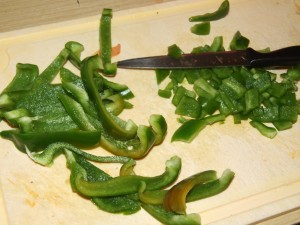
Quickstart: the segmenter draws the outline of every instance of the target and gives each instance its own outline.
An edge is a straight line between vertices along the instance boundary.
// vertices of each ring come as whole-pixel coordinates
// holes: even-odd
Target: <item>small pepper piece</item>
[[[172,57],[173,58],[177,59],[181,58],[181,57],[183,53],[183,52],[179,47],[178,45],[174,44],[168,47],[168,56]]]
[[[174,133],[171,139],[172,143],[174,141],[180,141],[190,143],[199,133],[202,130],[208,125],[212,124],[216,122],[224,121],[225,119],[225,115],[223,114],[216,114],[218,115],[214,115],[208,116],[202,119],[196,119],[190,120],[182,124]]]
[[[112,52],[111,29],[112,9],[104,8],[102,12],[102,13],[100,21],[99,38],[100,46],[100,53],[103,64],[104,74],[109,75],[115,75],[117,70],[117,68],[116,64],[112,64],[111,62]]]
[[[75,146],[65,142],[56,142],[49,145],[44,149],[40,152],[33,152],[26,148],[26,152],[29,157],[35,162],[41,165],[46,166],[50,166],[53,164],[54,158],[58,156],[60,154],[66,151],[70,151],[77,154],[78,155],[83,157],[88,160],[95,162],[108,163],[122,163],[125,165],[127,165],[129,161],[133,161],[133,160],[127,157],[117,156],[104,156],[106,157],[93,155],[83,151],[75,147]]]
[[[190,214],[186,215],[181,215],[165,210],[163,206],[161,205],[154,205],[142,203],[142,208],[159,221],[164,224],[169,225],[185,225],[183,224],[192,225],[199,225],[201,224],[201,220],[199,214],[195,213]]]
[[[243,50],[247,48],[250,42],[250,40],[242,35],[240,32],[241,31],[237,31],[234,35],[230,43],[230,46],[229,46],[231,50]]]
[[[128,122],[122,125],[113,119],[112,115],[108,112],[99,94],[93,78],[95,73],[97,69],[101,69],[101,63],[99,64],[100,60],[98,56],[93,56],[87,58],[83,60],[81,70],[81,77],[86,90],[88,92],[89,96],[94,103],[98,113],[98,118],[101,122],[108,133],[120,140],[125,139],[130,139],[136,136],[137,127],[132,121],[128,121]]]
[[[176,213],[185,215],[186,213],[186,197],[189,192],[195,185],[217,179],[216,172],[211,170],[209,171],[205,171],[194,175],[181,181],[177,184],[172,187],[166,194],[164,198],[163,204],[165,209],[168,211],[172,211]]]
[[[191,22],[198,22],[211,21],[218,20],[223,18],[229,13],[230,5],[228,0],[224,0],[219,7],[215,12],[203,14],[204,15],[199,15],[190,17],[189,20]]]
[[[193,34],[200,35],[208,35],[210,32],[210,22],[204,22],[202,23],[196,24],[191,27],[190,30]]]
[[[261,122],[255,121],[250,121],[250,125],[257,129],[262,135],[267,137],[271,139],[273,139],[277,134],[277,130],[275,128],[267,126]]]

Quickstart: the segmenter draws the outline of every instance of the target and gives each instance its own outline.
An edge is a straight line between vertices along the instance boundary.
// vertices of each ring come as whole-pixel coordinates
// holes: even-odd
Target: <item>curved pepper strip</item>
[[[42,152],[32,152],[27,148],[26,147],[26,152],[29,157],[35,162],[39,164],[44,166],[48,166],[52,165],[55,157],[62,153],[62,152],[67,150],[77,154],[83,157],[88,160],[96,162],[107,163],[121,163],[125,165],[130,161],[133,160],[127,157],[117,156],[105,156],[107,157],[93,155],[85,152],[77,148],[70,144],[62,142],[57,142],[52,144],[51,144],[45,148]]]
[[[164,224],[169,225],[182,225],[186,224],[191,225],[200,225],[201,223],[201,219],[199,215],[199,214],[194,213],[186,215],[179,215],[173,212],[167,211],[166,211],[162,205],[154,205],[142,203],[142,208],[144,209],[151,215],[159,221]]]
[[[194,201],[213,196],[222,192],[227,189],[233,180],[235,175],[235,173],[229,169],[226,169],[222,174],[220,178],[216,180],[211,181],[201,184],[196,185],[191,191],[187,194],[186,199],[187,202],[191,202]]]
[[[130,159],[127,163],[123,164],[120,170],[120,176],[135,175],[135,174],[134,170],[133,170],[136,164],[136,161],[132,159]]]
[[[93,104],[90,100],[88,95],[84,88],[82,81],[79,76],[75,75],[74,73],[69,70],[63,67],[60,71],[60,75],[62,86],[67,93],[71,94],[74,98],[76,100],[80,103],[86,113],[93,117],[97,118],[97,113]]]
[[[68,150],[65,150],[65,154],[67,159],[67,166],[71,169],[71,173],[70,180],[73,191],[78,192],[75,185],[75,179],[79,173],[86,173],[87,180],[91,182],[103,182],[112,179],[112,177],[97,167],[92,164],[83,157]],[[140,204],[138,200],[131,195],[123,195],[125,196],[103,197],[94,197],[90,198],[93,203],[100,209],[107,212],[114,213],[132,214],[140,210]]]
[[[208,125],[210,125],[216,122],[224,121],[226,117],[225,115],[221,114],[215,114],[217,115],[213,115],[200,119],[196,119],[190,120],[182,124],[174,133],[171,139],[172,143],[174,141],[181,141],[189,143],[194,140],[194,139],[199,133],[202,130]]]
[[[229,13],[230,5],[228,0],[224,0],[226,1],[223,1],[217,10],[211,13],[206,13],[202,15],[193,16],[189,18],[189,21],[192,22],[198,22],[211,21],[218,20],[224,17]]]
[[[209,181],[217,179],[216,172],[217,171],[208,170],[210,171],[205,171],[194,175],[181,181],[177,184],[172,187],[166,194],[164,198],[163,204],[164,208],[168,211],[172,211],[179,214],[186,214],[186,197],[189,192],[195,185],[203,183]]]
[[[169,185],[176,180],[179,174],[181,167],[181,159],[175,156],[166,162],[166,168],[164,173],[158,176],[152,177],[147,177],[135,175],[122,176],[116,177],[106,181],[102,182],[90,182],[86,180],[85,174],[78,174],[75,180],[75,186],[78,192],[85,196],[96,197],[118,196],[123,195],[137,193],[139,188],[140,183],[143,181],[145,182],[148,190],[154,190],[163,188]]]
[[[111,29],[112,9],[104,8],[101,15],[100,24],[99,35],[100,53],[104,68],[104,73],[107,75],[115,75],[117,69],[116,64],[112,64],[111,62],[112,52]]]
[[[126,141],[118,141],[110,137],[103,131],[100,143],[101,146],[115,155],[125,156],[130,157],[134,159],[138,159],[144,157],[154,145],[159,144],[163,139],[166,134],[167,125],[165,119],[160,115],[152,115],[149,120],[150,126],[139,125],[137,132],[137,137]]]
[[[221,177],[217,179],[215,171],[205,171],[190,177],[176,184],[169,190],[146,190],[146,183],[141,183],[139,190],[139,198],[142,202],[146,204],[163,205],[166,198],[173,203],[178,205],[174,205],[170,206],[176,208],[185,209],[185,202],[190,202],[213,196],[223,191],[229,186],[233,179],[235,174],[231,170],[227,169],[223,173]],[[167,206],[169,208],[169,202]]]
[[[0,132],[0,136],[5,139],[11,140],[20,151],[25,152],[27,147],[30,151],[40,151],[49,145],[55,142],[64,142],[72,144],[77,147],[84,148],[90,148],[95,146],[99,144],[101,137],[101,132],[96,130],[97,131],[86,131],[76,130],[64,131],[42,132],[25,132],[23,133],[18,130],[7,130]]]
[[[72,99],[72,98],[65,94],[59,94],[58,97],[61,102],[69,115],[78,126],[81,130],[90,131],[96,130],[95,128],[90,122],[84,111],[84,110],[78,102]]]
[[[80,61],[81,54],[84,50],[84,46],[78,42],[70,41],[65,44],[65,48],[69,50],[70,52],[69,59],[72,64],[77,68],[80,69],[81,63],[81,59]]]
[[[100,58],[96,56],[86,58],[82,63],[81,72],[81,77],[86,90],[94,103],[98,113],[98,117],[101,122],[107,133],[118,139],[124,140],[133,138],[136,136],[137,128],[135,124],[127,122],[124,126],[114,120],[111,114],[107,110],[99,94],[96,86],[93,79],[94,74],[96,70],[102,68],[99,64]]]

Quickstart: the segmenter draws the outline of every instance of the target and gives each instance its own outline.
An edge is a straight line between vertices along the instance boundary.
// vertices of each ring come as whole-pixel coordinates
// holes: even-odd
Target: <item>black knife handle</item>
[[[250,48],[247,49],[247,53],[250,59],[250,66],[253,67],[278,67],[295,66],[299,66],[300,64],[300,46],[292,46],[265,53],[258,52]]]

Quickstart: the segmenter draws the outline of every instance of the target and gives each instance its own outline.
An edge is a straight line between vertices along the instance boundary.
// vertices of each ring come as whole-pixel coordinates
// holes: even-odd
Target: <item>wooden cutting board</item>
[[[132,118],[138,124],[147,124],[150,114],[162,114],[166,118],[169,128],[165,142],[152,150],[146,158],[137,162],[136,170],[138,174],[152,176],[159,174],[164,170],[166,160],[175,155],[181,156],[183,164],[179,180],[198,172],[210,169],[218,171],[219,175],[228,167],[237,174],[229,189],[217,196],[188,204],[188,213],[196,212],[200,214],[203,224],[248,224],[300,207],[300,122],[297,122],[291,130],[281,132],[272,140],[263,137],[246,122],[239,125],[233,125],[232,118],[228,118],[224,124],[217,124],[207,128],[190,144],[170,142],[170,138],[179,125],[176,120],[173,107],[169,101],[158,97],[154,71],[120,70],[114,81],[127,84],[137,96],[131,101],[135,106],[120,116],[125,119]],[[210,44],[214,36],[223,35],[226,47],[234,34],[238,30],[251,40],[250,46],[258,50],[269,46],[273,50],[283,47],[300,44],[300,17],[293,2],[289,0],[251,0],[232,0],[230,12],[226,18],[211,23],[211,32],[209,36],[195,36],[189,30],[192,25],[188,20],[190,16],[214,11],[222,1],[201,0],[183,0],[146,7],[116,12],[113,18],[112,36],[114,44],[121,44],[122,53],[113,60],[155,55],[166,54],[168,46],[176,43],[186,52],[199,45]],[[108,214],[99,210],[89,201],[80,197],[71,191],[69,180],[69,171],[66,167],[66,162],[63,156],[57,158],[51,167],[43,167],[34,163],[25,155],[16,150],[12,143],[1,139],[0,144],[0,193],[1,205],[0,216],[10,225],[31,225],[48,224],[54,225],[71,224],[75,225],[122,224],[136,224],[151,225],[160,224],[143,210],[134,215],[129,216]],[[69,40],[81,42],[85,46],[84,57],[93,54],[98,48],[98,36],[99,16],[0,34],[0,91],[4,88],[15,74],[15,66],[17,62],[38,64],[41,71],[47,66]],[[100,165],[103,169],[113,175],[118,175],[119,165]],[[100,148],[90,152],[101,155],[109,154]],[[7,129],[6,125],[2,123],[0,129]]]

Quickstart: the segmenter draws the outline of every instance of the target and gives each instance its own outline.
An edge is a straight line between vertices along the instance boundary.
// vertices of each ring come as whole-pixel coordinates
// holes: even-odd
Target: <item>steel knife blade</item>
[[[117,62],[117,66],[120,68],[133,69],[168,69],[199,68],[221,67],[230,66],[264,67],[280,67],[295,66],[300,65],[300,46],[293,46],[289,47],[283,48],[277,50],[265,53],[262,53],[251,48],[248,48],[244,50],[240,50],[216,52],[209,52],[194,54],[184,54],[179,58],[173,58],[167,55],[145,57],[139,58],[129,59]]]

